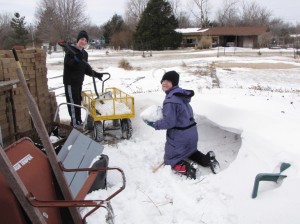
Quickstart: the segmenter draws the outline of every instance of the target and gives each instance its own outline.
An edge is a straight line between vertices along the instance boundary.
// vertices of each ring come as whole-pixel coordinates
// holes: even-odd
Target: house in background
[[[180,29],[176,29],[175,31],[182,34],[182,41],[181,46],[184,47],[197,47],[200,42],[202,36],[201,33],[205,32],[209,29],[193,28],[184,28]]]
[[[218,46],[231,47],[235,46],[238,47],[251,48],[255,48],[260,45],[259,40],[262,40],[264,36],[265,36],[269,33],[268,28],[264,26],[260,26],[256,27],[252,26],[253,27],[214,27],[202,29],[200,28],[195,28],[177,29],[176,31],[182,34],[183,37],[182,44],[183,47],[200,47],[210,45],[209,47],[214,47]]]

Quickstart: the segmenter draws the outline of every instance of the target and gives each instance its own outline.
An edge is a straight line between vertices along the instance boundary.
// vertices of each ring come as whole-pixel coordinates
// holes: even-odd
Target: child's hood
[[[194,96],[194,92],[193,90],[189,90],[183,89],[177,86],[174,87],[168,91],[166,98],[171,98],[173,95],[181,98],[185,101],[188,102],[190,102],[192,97]]]

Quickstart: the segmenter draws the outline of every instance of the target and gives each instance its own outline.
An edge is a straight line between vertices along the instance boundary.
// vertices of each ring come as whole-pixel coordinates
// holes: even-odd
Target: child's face
[[[86,46],[87,42],[87,39],[85,38],[80,38],[77,43],[77,47],[80,49],[82,49]]]
[[[173,87],[172,84],[172,82],[168,80],[163,80],[162,83],[162,90],[165,92]]]

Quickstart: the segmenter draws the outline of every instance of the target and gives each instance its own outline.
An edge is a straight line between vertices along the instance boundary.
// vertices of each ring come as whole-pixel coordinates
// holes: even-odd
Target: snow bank
[[[260,223],[283,224],[297,224],[300,219],[299,207],[300,163],[300,123],[299,68],[289,69],[262,69],[234,68],[230,71],[216,70],[222,88],[211,89],[210,78],[193,74],[194,69],[209,63],[221,61],[244,61],[251,63],[258,63],[265,61],[276,63],[284,61],[296,64],[300,63],[290,57],[264,57],[264,53],[258,57],[225,57],[203,57],[202,54],[217,53],[213,51],[182,51],[168,53],[164,52],[154,52],[152,57],[143,58],[135,55],[126,57],[135,68],[140,66],[141,70],[125,71],[117,67],[118,57],[102,58],[96,62],[96,53],[92,66],[102,67],[112,75],[110,80],[104,85],[117,87],[134,96],[135,100],[136,116],[132,121],[133,135],[130,140],[123,140],[115,144],[105,144],[104,153],[110,156],[110,166],[118,166],[124,170],[127,182],[125,191],[112,200],[117,224],[167,224],[197,224],[201,223],[214,224],[256,224]],[[221,163],[222,171],[217,175],[212,175],[207,168],[198,167],[197,180],[191,180],[173,173],[169,166],[161,167],[156,173],[152,173],[153,168],[162,162],[164,153],[165,131],[156,131],[142,122],[143,118],[157,113],[141,113],[153,105],[161,105],[165,96],[160,87],[160,81],[162,74],[154,71],[165,71],[175,69],[181,74],[180,83],[181,87],[195,90],[195,96],[191,102],[196,116],[199,139],[198,148],[203,151],[214,150]],[[283,174],[287,175],[281,186],[272,182],[261,182],[256,200],[251,198],[255,176],[259,173],[278,172],[279,162],[287,162],[292,165]],[[116,174],[108,173],[108,193],[117,187],[120,179]],[[103,219],[104,212],[98,211],[88,218],[88,224],[96,223]],[[257,85],[274,88],[281,88],[289,91],[264,91],[248,88]],[[92,89],[92,81],[86,76],[84,89]],[[49,79],[53,87],[61,83],[62,78]],[[88,198],[101,198],[103,191],[90,194]],[[56,89],[58,102],[63,101],[61,95],[63,89]],[[57,76],[56,70],[49,68],[48,76]],[[61,118],[68,116],[67,112],[60,114]],[[185,67],[179,66],[181,61],[185,63]],[[59,60],[52,54],[53,60]]]

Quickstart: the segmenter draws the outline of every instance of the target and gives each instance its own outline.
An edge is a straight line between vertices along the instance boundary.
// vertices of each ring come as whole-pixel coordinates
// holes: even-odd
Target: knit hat
[[[161,82],[161,83],[165,80],[167,80],[171,82],[172,82],[172,86],[177,86],[179,82],[179,74],[175,71],[168,71],[170,72],[166,72],[163,76]]]
[[[80,31],[77,37],[77,42],[82,38],[86,38],[86,39],[88,43],[89,39],[88,35],[86,31],[82,30],[83,31]]]

